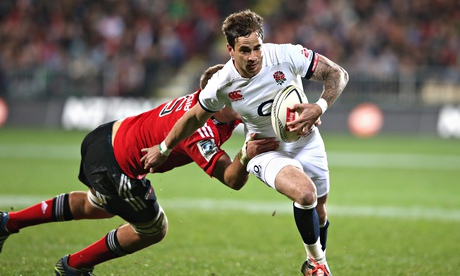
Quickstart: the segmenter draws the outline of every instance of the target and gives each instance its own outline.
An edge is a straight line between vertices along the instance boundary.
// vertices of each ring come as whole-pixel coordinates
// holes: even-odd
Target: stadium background
[[[403,1],[337,0],[283,1],[279,0],[189,1],[134,0],[130,1],[66,0],[0,0],[0,99],[0,162],[0,210],[17,210],[64,192],[84,189],[77,179],[80,144],[87,130],[103,122],[147,109],[166,99],[194,91],[197,87],[199,73],[210,64],[228,61],[220,26],[224,17],[234,11],[250,8],[265,16],[266,42],[297,42],[328,56],[346,68],[352,78],[341,98],[323,117],[322,133],[326,143],[333,184],[329,205],[331,224],[327,257],[336,275],[458,275],[460,260],[458,252],[460,220],[459,194],[460,146],[460,123],[459,56],[460,8],[457,0],[407,0]],[[269,189],[254,177],[238,192],[226,188],[191,164],[168,173],[149,175],[163,208],[167,211],[171,226],[166,240],[151,248],[98,266],[94,272],[98,275],[220,275],[231,276],[254,275],[298,275],[305,253],[292,219],[292,203]],[[0,275],[49,275],[58,257],[82,248],[124,222],[118,218],[106,220],[53,223],[22,229],[20,234],[9,237],[0,259]],[[368,139],[360,139],[348,134],[347,118],[353,108],[364,102],[376,103],[383,111],[385,118],[381,135]],[[242,136],[237,134],[224,145],[232,157],[241,148]],[[320,87],[305,82],[305,88],[312,101],[319,95]]]
[[[138,0],[122,1],[112,0],[98,1],[3,0],[0,4],[0,99],[0,125],[57,127],[88,129],[100,123],[147,109],[166,99],[192,92],[197,88],[199,75],[207,66],[228,61],[228,57],[220,28],[223,18],[231,12],[251,8],[265,17],[265,42],[300,43],[344,66],[350,74],[350,81],[343,95],[323,118],[325,130],[348,132],[347,119],[350,112],[359,103],[374,102],[383,110],[384,120],[382,132],[410,133],[460,138],[460,3],[455,0],[436,0],[376,1],[354,0],[324,1],[319,0],[303,1],[296,0],[244,1],[203,0],[191,1]],[[317,84],[305,83],[305,88],[310,99],[315,100],[321,89]]]

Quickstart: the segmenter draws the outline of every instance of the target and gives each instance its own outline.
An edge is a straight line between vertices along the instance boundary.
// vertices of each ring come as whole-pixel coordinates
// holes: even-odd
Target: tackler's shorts
[[[88,134],[83,141],[81,147],[81,160],[79,176],[80,181],[95,191],[98,205],[102,206],[105,210],[113,214],[121,217],[132,224],[139,224],[148,223],[157,219],[162,211],[149,180],[145,178],[141,179],[133,179],[128,177],[121,169],[117,163],[114,155],[111,140],[113,122],[100,126]]]

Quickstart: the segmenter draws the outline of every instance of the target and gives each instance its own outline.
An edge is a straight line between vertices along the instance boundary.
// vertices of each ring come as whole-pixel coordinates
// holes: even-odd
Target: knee
[[[121,227],[118,235],[121,240],[120,244],[124,251],[131,253],[133,253],[140,250],[160,242],[164,239],[167,233],[168,227],[168,222],[166,216],[163,215],[158,219],[149,223],[145,223],[141,224],[137,223],[130,223],[125,225]]]
[[[301,205],[306,206],[316,206],[317,202],[316,190],[314,189],[303,189],[298,193],[297,197],[298,198],[294,201]]]
[[[276,186],[277,191],[285,195],[298,204],[304,206],[312,206],[313,209],[316,205],[317,199],[317,194],[316,188],[314,184],[310,178],[300,169],[296,167],[292,166],[286,166],[278,173],[275,180]]]
[[[163,211],[161,221],[158,222],[159,227],[155,228],[155,231],[153,235],[154,239],[153,243],[157,243],[161,241],[165,238],[168,231],[169,223],[168,225],[168,220],[166,215]]]
[[[164,219],[160,227],[156,228],[153,232],[139,232],[139,229],[135,229],[136,233],[138,234],[140,243],[142,244],[141,247],[143,248],[161,242],[166,236],[168,229],[168,222],[166,216],[164,216]]]
[[[168,220],[166,215],[160,206],[160,211],[157,217],[153,220],[149,222],[145,223],[141,223],[131,224],[135,232],[139,235],[145,240],[151,240],[154,244],[164,239],[167,233],[168,229]]]

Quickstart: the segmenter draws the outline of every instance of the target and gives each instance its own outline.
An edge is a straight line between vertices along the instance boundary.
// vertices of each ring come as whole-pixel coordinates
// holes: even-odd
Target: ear
[[[230,56],[233,57],[234,53],[234,51],[232,47],[227,43],[226,46],[227,46],[227,50]]]

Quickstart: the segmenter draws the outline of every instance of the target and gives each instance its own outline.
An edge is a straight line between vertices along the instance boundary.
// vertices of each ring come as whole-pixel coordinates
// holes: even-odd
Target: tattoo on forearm
[[[324,81],[323,91],[321,97],[325,99],[330,107],[340,95],[344,89],[348,81],[348,74],[343,68],[324,57],[319,59],[318,65],[314,74],[312,75],[311,80],[320,81]]]

